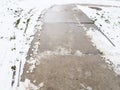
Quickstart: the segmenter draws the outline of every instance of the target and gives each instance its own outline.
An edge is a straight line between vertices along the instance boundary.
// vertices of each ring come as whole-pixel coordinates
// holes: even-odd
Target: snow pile
[[[78,8],[82,10],[88,17],[92,19],[95,24],[98,28],[100,30],[96,30],[93,28],[89,28],[91,29],[87,31],[87,35],[89,35],[92,39],[92,41],[99,50],[104,53],[104,56],[106,60],[106,62],[113,66],[116,73],[119,74],[120,74],[120,8],[115,8],[111,7],[107,8],[103,7],[96,7],[98,8],[92,7],[88,7],[78,6]]]

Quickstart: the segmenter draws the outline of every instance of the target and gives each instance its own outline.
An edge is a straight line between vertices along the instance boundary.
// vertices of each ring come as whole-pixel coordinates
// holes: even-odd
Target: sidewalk
[[[85,35],[86,33],[82,26],[80,25],[81,21],[87,28],[96,26],[93,23],[82,11],[78,10],[74,10],[72,9],[76,6],[74,5],[62,5],[60,6],[55,6],[49,9],[45,15],[44,18],[44,23],[42,31],[38,31],[36,34],[31,47],[28,53],[28,55],[21,81],[24,81],[25,79],[29,79],[34,85],[38,87],[38,90],[120,90],[120,77],[115,76],[115,73],[111,70],[110,70],[102,57],[102,53],[93,46],[89,38]],[[36,47],[38,47],[37,51]],[[30,90],[32,89],[27,89]]]

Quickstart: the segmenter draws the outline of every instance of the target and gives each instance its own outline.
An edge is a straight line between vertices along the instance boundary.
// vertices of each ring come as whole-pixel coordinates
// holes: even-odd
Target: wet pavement
[[[25,79],[29,79],[34,85],[38,87],[38,90],[120,90],[120,77],[115,74],[109,67],[105,62],[103,57],[102,56],[103,53],[96,49],[96,48],[92,43],[89,37],[86,36],[86,32],[81,24],[82,23],[88,29],[91,27],[98,29],[97,28],[93,23],[82,11],[78,10],[77,10],[75,5],[62,5],[58,6],[54,6],[49,9],[48,10],[45,14],[43,20],[44,24],[43,25],[42,30],[37,32],[29,50],[26,63],[24,69],[23,75],[22,76],[21,81],[24,81]],[[30,86],[28,90],[33,90]],[[42,82],[42,87],[41,85]]]

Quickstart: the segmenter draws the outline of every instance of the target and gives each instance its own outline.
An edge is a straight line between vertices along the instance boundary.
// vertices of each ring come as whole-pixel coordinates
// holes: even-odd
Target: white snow
[[[32,83],[31,83],[29,79],[26,79],[25,82],[20,82],[20,86],[15,89],[17,90],[38,90],[39,88]],[[42,82],[41,86],[43,84]]]
[[[44,86],[44,82],[42,82],[39,84],[39,88],[42,88]]]
[[[55,4],[59,4],[78,3],[83,3],[107,5],[116,5],[116,6],[120,5],[120,2],[100,0],[59,0],[0,0],[0,90],[16,90],[16,87],[19,79],[19,74],[21,75],[22,73],[23,66],[25,62],[25,58],[31,42],[34,37],[33,35],[34,35],[36,31],[41,29],[42,23],[39,19],[38,19],[43,9],[43,14],[45,11],[44,9],[46,9]],[[115,53],[119,54],[117,48],[114,49],[117,51],[110,51],[115,52],[111,54],[116,57],[113,58],[117,58],[117,57]],[[109,35],[113,37],[111,38],[117,39],[113,36],[116,34],[120,34],[115,32],[113,35]],[[115,40],[114,43],[118,46],[119,44],[117,40]],[[11,87],[12,79],[12,77],[14,80],[13,87]],[[22,86],[18,89],[21,90],[25,90]],[[112,56],[107,54],[106,58],[108,58]],[[79,55],[81,55],[80,51],[76,53]],[[15,75],[13,78],[13,73],[15,71],[16,71]],[[116,59],[116,63],[119,63],[118,59],[117,61]],[[20,68],[21,69],[21,73],[19,73]],[[26,82],[30,82],[28,79]],[[12,65],[14,68],[11,69]],[[36,45],[35,47],[37,48],[38,46]],[[112,47],[111,49],[115,47],[110,46]],[[36,50],[35,54],[37,52]],[[114,17],[116,17],[115,15]],[[34,63],[33,61],[32,63]],[[21,68],[20,67],[21,64]],[[15,66],[17,67],[14,67]]]

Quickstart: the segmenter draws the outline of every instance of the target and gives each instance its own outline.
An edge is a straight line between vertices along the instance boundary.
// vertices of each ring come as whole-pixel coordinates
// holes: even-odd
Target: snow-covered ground
[[[61,0],[0,0],[0,90],[16,90],[16,86],[18,85],[19,78],[21,74],[21,73],[18,72],[22,72],[23,66],[25,62],[25,58],[31,42],[33,38],[36,31],[41,29],[42,23],[39,18],[42,11],[46,9],[55,4],[81,3],[93,4],[110,5],[114,5],[119,6],[120,2],[116,2],[111,0],[107,1],[107,0]],[[115,71],[117,72],[119,71],[120,63],[119,56],[120,58],[120,53],[118,52],[120,48],[120,36],[120,16],[120,12],[119,8],[101,8],[104,10],[99,11],[85,7],[78,7],[84,10],[84,8],[87,12],[85,12],[91,19],[96,20],[95,23],[111,40],[114,44],[115,46],[109,44],[108,40],[105,40],[104,38],[99,32],[94,30],[94,33],[91,29],[88,33],[91,37],[96,46],[105,54],[105,58],[110,60],[115,66]],[[18,90],[23,90],[25,89],[21,88]],[[88,11],[92,12],[88,14]],[[98,41],[97,39],[99,39],[99,43]],[[117,11],[114,13],[112,12]]]

